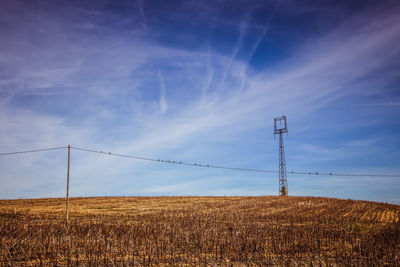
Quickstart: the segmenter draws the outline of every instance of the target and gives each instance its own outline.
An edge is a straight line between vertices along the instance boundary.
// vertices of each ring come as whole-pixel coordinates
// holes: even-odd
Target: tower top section
[[[288,133],[287,124],[286,116],[284,114],[283,116],[275,118],[274,119],[274,135],[277,134]]]

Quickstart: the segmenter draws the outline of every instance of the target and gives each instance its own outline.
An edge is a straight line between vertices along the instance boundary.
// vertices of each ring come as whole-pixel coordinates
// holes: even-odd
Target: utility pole
[[[283,137],[283,133],[288,133],[287,125],[286,116],[283,115],[283,116],[275,118],[274,121],[274,136],[279,133],[279,195],[284,196],[288,195],[287,177],[286,172],[285,155],[284,150]]]
[[[66,222],[68,225],[69,213],[68,207],[69,201],[69,179],[70,163],[70,145],[68,145],[68,160],[67,177],[67,183],[66,200]]]

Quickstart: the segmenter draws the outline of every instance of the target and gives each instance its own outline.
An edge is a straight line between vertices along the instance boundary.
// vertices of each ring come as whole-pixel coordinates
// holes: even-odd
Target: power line
[[[73,147],[71,145],[71,149],[79,150],[88,152],[101,154],[120,157],[131,158],[136,159],[163,163],[189,166],[200,167],[212,168],[219,169],[223,169],[239,171],[259,172],[266,173],[279,173],[279,171],[272,170],[256,169],[223,166],[213,165],[208,164],[190,163],[179,161],[160,159],[142,157],[126,155],[111,153],[113,152],[107,152],[96,150],[89,149],[85,148]],[[313,172],[306,172],[290,171],[289,174],[304,175],[327,176],[345,176],[349,177],[353,176],[358,177],[391,177],[400,178],[400,174],[355,174],[335,173]]]
[[[68,147],[55,147],[53,148],[40,149],[32,150],[22,151],[12,152],[0,153],[0,156],[10,155],[21,154],[30,153],[41,152],[54,150],[65,149]]]
[[[358,177],[389,177],[400,178],[400,174],[355,174],[337,173],[333,173],[315,172],[303,172],[289,171],[291,172],[286,172],[291,174],[306,175],[311,175],[330,176],[338,176],[353,177],[351,176]]]
[[[171,164],[190,166],[199,167],[213,168],[218,169],[223,169],[239,171],[257,172],[268,173],[278,173],[278,171],[270,170],[254,169],[246,168],[234,167],[220,166],[207,164],[191,163],[184,162],[180,161],[168,160],[161,159],[149,158],[134,156],[118,154],[114,153],[95,150],[89,149],[84,148],[74,147],[71,146],[71,149],[79,150],[87,152],[102,154],[114,156],[119,157],[131,158],[136,159],[157,162]]]
[[[258,169],[245,168],[237,167],[221,166],[215,165],[183,162],[181,161],[170,160],[151,158],[143,157],[106,152],[100,150],[96,150],[70,146],[72,147],[69,148],[86,152],[102,154],[112,156],[128,158],[162,163],[188,166],[209,168],[230,170],[239,171],[255,172],[264,173],[278,173],[279,171],[272,170]],[[312,172],[287,171],[288,174],[302,175],[325,176],[357,177],[385,177],[400,178],[400,174],[360,174],[338,173]],[[30,153],[49,151],[53,150],[68,149],[67,145],[62,147],[57,147],[41,149],[22,151],[12,152],[0,153],[0,157],[1,156]]]

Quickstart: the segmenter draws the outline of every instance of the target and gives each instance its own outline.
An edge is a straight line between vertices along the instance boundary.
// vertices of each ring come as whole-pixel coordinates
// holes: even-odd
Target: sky
[[[400,204],[400,177],[349,177],[293,175],[290,171],[366,174],[400,174],[400,4],[396,0],[371,1],[263,0],[105,1],[2,0],[0,11],[0,153],[71,145],[72,146],[142,157],[255,169],[278,170],[279,158],[278,138],[273,136],[274,118],[287,115],[288,133],[284,138],[289,195],[360,199]],[[70,196],[247,195],[278,195],[278,174],[246,172],[185,166],[123,158],[72,150],[70,170]],[[0,157],[0,198],[64,197],[66,189],[67,149]]]

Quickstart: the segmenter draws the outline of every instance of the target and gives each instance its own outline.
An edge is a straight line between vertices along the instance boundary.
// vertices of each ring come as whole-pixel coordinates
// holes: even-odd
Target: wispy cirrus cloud
[[[159,103],[162,113],[164,113],[167,111],[168,107],[168,106],[166,98],[166,88],[164,83],[164,79],[159,69],[158,73],[158,77],[160,81],[160,98]]]
[[[392,44],[400,43],[399,18],[392,9],[378,14],[364,12],[349,18],[331,32],[305,40],[301,46],[288,52],[284,60],[271,62],[268,68],[258,69],[251,65],[250,58],[259,56],[272,25],[269,19],[261,29],[259,23],[252,23],[256,16],[250,14],[232,22],[234,41],[225,54],[213,48],[213,39],[203,48],[167,45],[157,40],[158,30],[154,25],[151,10],[146,10],[146,2],[138,1],[129,16],[103,8],[107,1],[101,2],[92,12],[76,9],[56,10],[55,14],[42,13],[37,18],[23,3],[18,7],[26,16],[26,20],[16,20],[17,15],[11,12],[2,21],[16,23],[0,42],[0,68],[10,70],[0,78],[1,110],[1,123],[5,126],[0,134],[7,143],[22,144],[15,148],[72,144],[78,146],[98,148],[128,154],[183,159],[191,161],[208,160],[223,164],[253,165],[259,162],[258,155],[276,154],[274,140],[268,137],[268,141],[243,149],[246,138],[259,138],[258,132],[270,132],[272,117],[286,113],[290,119],[290,127],[295,128],[307,117],[343,100],[382,90],[380,77],[363,80],[366,76],[395,66],[400,50]],[[125,187],[117,187],[109,194],[117,194],[140,180],[156,179],[150,170],[163,170],[164,166],[138,162],[113,160],[111,166],[108,158],[74,152],[74,175],[81,183],[79,194],[102,192],[107,186],[98,185],[93,191],[86,181],[117,179]],[[174,186],[165,185],[158,187],[146,185],[128,193],[193,194],[198,182],[183,182],[186,174],[177,172]],[[319,163],[313,157],[317,154],[330,154],[319,146],[302,141],[298,151],[309,152],[309,162]],[[220,192],[242,192],[227,182],[225,189],[222,182],[211,190],[205,186],[199,194],[216,194]],[[11,165],[2,167],[6,174],[14,172],[21,176],[27,174]],[[46,177],[59,176],[59,170],[47,170]],[[217,20],[212,20],[211,32],[220,28]],[[210,179],[221,179],[225,175],[208,173]],[[87,20],[72,21],[86,11]],[[25,29],[33,34],[28,38],[17,29]],[[274,167],[276,161],[267,161],[262,167]],[[253,188],[242,185],[246,192],[260,192]],[[336,150],[333,157],[343,156],[341,148]],[[208,16],[206,11],[203,18],[214,18],[217,11]],[[49,159],[44,155],[37,155],[38,161]],[[131,173],[140,173],[140,177],[129,178]],[[8,196],[9,187],[0,193]],[[248,57],[238,56],[242,49]],[[21,185],[15,184],[12,190],[16,191]],[[272,186],[276,182],[272,181],[264,186]],[[188,170],[192,178],[197,174]],[[373,101],[364,105],[376,105]],[[350,122],[343,120],[344,126]],[[35,173],[41,172],[35,167]]]

